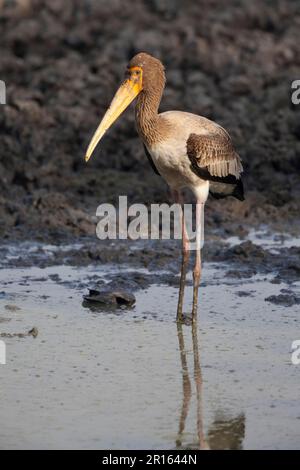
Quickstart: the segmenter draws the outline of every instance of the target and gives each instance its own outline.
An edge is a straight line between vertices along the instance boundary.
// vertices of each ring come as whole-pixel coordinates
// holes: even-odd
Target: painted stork
[[[145,151],[153,170],[167,182],[175,199],[181,208],[182,244],[182,258],[180,284],[177,312],[177,321],[181,322],[183,318],[182,312],[184,291],[190,247],[190,243],[184,218],[181,190],[188,187],[194,194],[196,198],[196,238],[197,244],[195,265],[193,272],[193,295],[192,318],[194,322],[197,318],[198,292],[201,274],[201,235],[202,231],[201,222],[205,203],[210,192],[214,197],[219,198],[231,195],[240,200],[244,199],[241,175],[243,170],[240,158],[234,148],[229,135],[220,125],[204,117],[181,111],[170,111],[158,113],[160,103],[165,85],[165,76],[164,67],[159,60],[146,53],[142,52],[134,56],[128,64],[126,78],[119,88],[102,120],[90,142],[84,159],[88,161],[98,143],[108,129],[135,98],[137,98],[135,112],[137,130],[144,145]]]

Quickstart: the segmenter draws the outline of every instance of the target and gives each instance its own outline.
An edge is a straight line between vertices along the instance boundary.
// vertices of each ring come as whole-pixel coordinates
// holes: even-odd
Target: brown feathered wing
[[[199,134],[191,133],[187,141],[187,153],[191,163],[191,167],[195,173],[199,175],[202,179],[210,180],[210,191],[212,195],[218,198],[230,195],[234,196],[241,200],[244,200],[243,187],[241,177],[243,170],[241,160],[234,148],[230,137],[226,131],[221,126],[215,134]]]

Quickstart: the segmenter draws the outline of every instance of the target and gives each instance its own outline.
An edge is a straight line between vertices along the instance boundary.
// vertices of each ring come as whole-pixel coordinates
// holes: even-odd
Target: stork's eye
[[[127,77],[130,78],[135,81],[139,81],[142,75],[142,73],[141,69],[140,69],[136,67],[132,68],[129,68],[126,73]]]

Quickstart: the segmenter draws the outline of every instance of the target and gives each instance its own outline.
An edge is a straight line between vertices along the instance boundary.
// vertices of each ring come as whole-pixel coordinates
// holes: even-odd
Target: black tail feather
[[[214,198],[219,199],[224,198],[230,196],[232,196],[241,201],[245,201],[243,183],[241,179],[237,179],[234,183],[230,184],[226,183],[211,181],[210,182],[210,193]]]

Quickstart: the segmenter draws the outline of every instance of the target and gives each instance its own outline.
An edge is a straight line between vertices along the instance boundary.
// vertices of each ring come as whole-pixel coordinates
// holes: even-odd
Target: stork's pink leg
[[[196,208],[196,257],[195,264],[193,272],[193,299],[192,316],[192,320],[194,323],[197,319],[198,297],[198,293],[200,280],[201,276],[201,250],[202,230],[203,228],[201,223],[202,221],[202,211],[204,211],[204,203],[197,201]]]
[[[179,191],[173,191],[174,197],[176,203],[180,204],[181,209],[181,213],[180,218],[181,216],[182,240],[182,260],[181,267],[180,284],[178,301],[177,312],[177,321],[182,323],[182,313],[184,293],[186,277],[187,270],[189,258],[189,251],[190,253],[189,244],[189,239],[186,227],[183,208],[183,202],[182,197]]]

